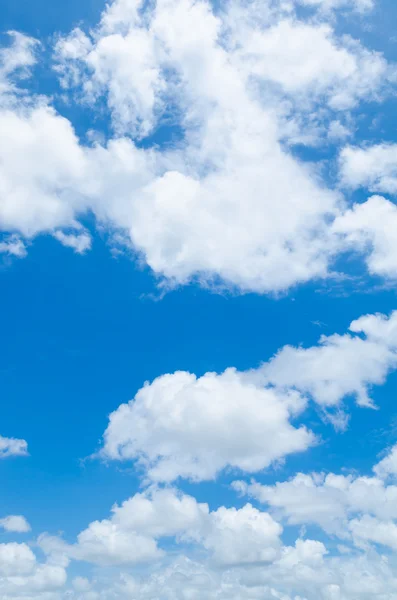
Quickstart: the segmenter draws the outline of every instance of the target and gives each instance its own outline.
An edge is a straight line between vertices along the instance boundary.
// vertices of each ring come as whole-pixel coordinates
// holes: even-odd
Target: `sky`
[[[396,5],[390,0],[123,0],[56,3],[46,0],[0,0],[0,482],[0,600],[397,600],[397,300],[397,146],[396,119],[397,68]]]

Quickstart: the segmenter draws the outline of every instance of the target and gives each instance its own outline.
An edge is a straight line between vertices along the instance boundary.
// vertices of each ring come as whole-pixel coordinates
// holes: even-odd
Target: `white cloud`
[[[386,478],[390,475],[397,475],[397,444],[390,449],[390,450],[386,456],[373,468],[378,477],[382,478]]]
[[[352,520],[349,524],[349,528],[353,536],[358,543],[369,542],[389,547],[396,551],[397,547],[397,525],[393,522],[385,521],[381,521],[375,518],[365,515],[363,518]]]
[[[341,242],[347,249],[360,250],[364,253],[366,263],[370,273],[392,279],[396,279],[397,259],[397,246],[395,234],[397,223],[397,206],[381,196],[373,196],[363,203],[355,205],[343,215],[336,219],[333,225],[333,231],[341,237]]]
[[[0,254],[3,253],[21,258],[25,257],[27,253],[25,244],[20,237],[15,235],[12,235],[0,241]]]
[[[151,132],[156,122],[155,115],[162,107],[161,94],[166,84],[160,70],[159,57],[154,38],[147,29],[139,23],[140,19],[136,16],[132,29],[124,35],[118,32],[114,22],[111,33],[105,34],[110,28],[109,19],[102,25],[93,43],[81,30],[75,30],[68,38],[59,40],[55,51],[60,64],[58,68],[63,77],[64,86],[77,83],[80,78],[86,102],[94,104],[97,99],[103,95],[107,96],[108,107],[111,112],[116,130],[121,133],[127,132],[133,136],[144,137]],[[63,65],[64,61],[77,61],[82,73],[76,64],[71,63],[71,70]]]
[[[123,531],[121,528],[109,521],[105,520],[100,522],[96,521],[90,524],[88,528],[79,534],[77,546],[72,552],[73,557],[100,565],[145,563],[159,558],[163,556],[163,552],[158,548],[155,540],[150,537],[138,534],[133,531]]]
[[[135,460],[147,470],[148,477],[156,481],[172,481],[180,477],[196,480],[213,479],[223,469],[230,466],[250,473],[260,470],[292,453],[305,450],[316,441],[313,434],[303,427],[296,428],[290,422],[290,418],[305,407],[305,401],[295,392],[278,393],[271,389],[264,389],[251,383],[235,370],[231,369],[222,374],[208,373],[200,378],[185,371],[159,377],[150,384],[146,384],[129,404],[122,404],[110,417],[109,424],[104,436],[104,445],[100,455],[115,460]]]
[[[263,485],[254,481],[248,484],[243,481],[235,481],[232,486],[237,492],[255,499],[270,509],[273,516],[289,525],[317,525],[330,535],[334,535],[344,540],[353,541],[360,547],[363,542],[374,542],[392,547],[397,546],[397,485],[387,484],[383,479],[393,472],[396,447],[393,447],[385,459],[373,467],[375,476],[343,475],[318,473],[307,474],[299,473],[289,480],[271,485]]]
[[[92,590],[96,590],[101,598],[117,598],[121,600],[135,598],[150,600],[154,598],[166,598],[172,600],[183,598],[193,598],[197,600],[355,600],[391,600],[397,588],[394,561],[374,552],[356,554],[348,556],[328,555],[327,550],[323,543],[313,540],[297,540],[295,545],[284,548],[279,558],[269,565],[247,565],[243,568],[234,569],[216,568],[207,563],[201,563],[183,556],[179,556],[144,575],[124,573],[99,587],[95,581]]]
[[[365,13],[370,11],[374,8],[375,4],[375,0],[295,0],[297,3],[305,6],[317,8],[321,10],[326,11],[337,9],[343,9],[345,8],[358,11],[360,13]]]
[[[137,494],[119,506],[113,506],[111,518],[94,522],[78,535],[76,544],[69,545],[57,538],[44,535],[39,537],[39,545],[48,556],[64,556],[105,566],[144,563],[159,560],[165,556],[164,550],[159,548],[159,542],[167,538],[174,538],[178,544],[194,544],[207,550],[214,561],[220,565],[240,565],[257,562],[272,562],[280,553],[282,528],[269,514],[262,512],[248,504],[240,509],[221,507],[215,511],[210,512],[207,504],[199,503],[192,497],[181,493],[173,489],[154,489]]]
[[[29,547],[25,544],[12,543],[0,544],[0,575],[13,576],[29,574],[33,571],[36,561],[35,556]]]
[[[281,547],[280,536],[282,532],[282,528],[269,514],[262,512],[248,504],[240,509],[221,507],[211,515],[212,525],[202,544],[212,552],[216,561],[221,564],[228,565],[262,562],[271,562],[278,556]]]
[[[76,179],[82,174],[84,167],[84,152],[79,146],[71,124],[45,105],[34,108],[12,111],[8,109],[0,110],[0,131],[3,142],[0,149],[0,230],[16,230],[21,234],[28,237],[60,227],[73,226],[78,209],[84,210],[80,200],[75,197]]]
[[[32,529],[24,516],[18,515],[11,515],[0,519],[0,527],[4,529],[5,531],[9,532],[13,532],[22,533],[28,532]]]
[[[0,101],[2,104],[13,103],[14,99],[11,95],[17,91],[16,82],[22,80],[30,75],[30,69],[36,62],[35,50],[38,45],[38,41],[30,37],[24,35],[16,31],[8,31],[10,44],[0,48]]]
[[[5,600],[42,600],[60,600],[60,595],[55,595],[58,590],[63,588],[66,582],[66,574],[65,569],[59,566],[45,563],[43,564],[38,563],[35,556],[30,548],[25,544],[8,543],[10,544],[0,544],[0,597]]]
[[[297,160],[279,143],[289,129],[295,140],[314,112],[313,127],[325,136],[327,123],[335,120],[334,112],[354,105],[363,98],[377,98],[389,77],[389,68],[382,57],[348,38],[338,38],[329,25],[300,22],[289,9],[254,3],[244,7],[236,0],[216,15],[206,2],[164,0],[142,10],[141,3],[117,0],[105,9],[99,25],[88,35],[79,29],[57,42],[58,69],[65,86],[76,85],[80,99],[90,102],[105,98],[116,132],[141,138],[169,118],[180,130],[183,139],[171,148],[138,149],[128,137],[109,140],[106,145],[85,146],[77,139],[72,124],[49,107],[41,97],[0,110],[0,132],[4,142],[0,151],[0,229],[31,237],[43,232],[53,233],[62,242],[81,249],[82,240],[76,241],[64,229],[75,227],[80,216],[90,210],[106,228],[127,233],[136,251],[144,258],[151,269],[170,284],[184,284],[195,278],[205,285],[221,283],[261,293],[284,290],[296,284],[327,275],[330,262],[337,249],[328,224],[344,208],[340,194],[325,188],[315,171]]]
[[[0,435],[0,459],[7,458],[13,456],[28,456],[27,443],[25,440],[13,438],[7,438]]]
[[[318,345],[307,348],[285,346],[268,363],[264,363],[255,375],[266,384],[270,383],[282,389],[296,388],[302,393],[311,395],[315,401],[324,406],[337,406],[347,395],[355,396],[358,404],[365,406],[373,405],[370,396],[370,386],[382,384],[388,373],[397,367],[397,312],[393,312],[389,317],[382,315],[366,315],[352,322],[349,327],[350,333],[342,335],[337,334],[321,337]]]
[[[352,395],[360,406],[372,407],[371,386],[384,384],[387,375],[397,367],[397,311],[388,316],[378,314],[362,316],[350,324],[348,333],[322,336],[317,345],[307,348],[285,346],[272,358],[258,368],[243,373],[230,368],[222,374],[208,373],[199,378],[185,371],[164,375],[145,385],[128,404],[123,404],[111,414],[99,455],[105,459],[136,462],[152,481],[174,481],[179,477],[197,480],[214,479],[223,469],[232,468],[248,473],[257,472],[295,452],[303,451],[315,443],[315,436],[302,426],[293,426],[293,419],[305,409],[309,398],[326,409],[340,408],[342,403]]]
[[[353,188],[365,187],[374,192],[383,192],[394,194],[397,192],[397,144],[382,144],[365,147],[359,147],[347,146],[341,151],[339,160],[341,183],[346,186]]]
[[[208,520],[209,510],[207,504],[199,504],[194,498],[182,494],[172,489],[155,489],[134,495],[120,506],[116,505],[112,508],[111,518],[93,522],[78,535],[76,543],[71,546],[59,539],[46,535],[39,536],[39,545],[48,556],[68,557],[101,565],[117,565],[147,563],[164,557],[164,551],[158,547],[158,539],[189,534],[197,539]]]
[[[306,102],[321,101],[323,111],[327,103],[332,109],[345,110],[352,107],[362,98],[368,98],[378,93],[387,75],[387,63],[381,55],[367,50],[358,43],[347,38],[342,41],[335,39],[331,25],[300,22],[296,20],[283,20],[264,31],[254,30],[241,51],[244,55],[243,67],[249,66],[249,74],[279,84],[285,93],[292,95],[293,102],[298,104],[303,101],[302,94],[306,97]],[[317,48],[315,53],[308,51],[313,47]]]
[[[77,234],[67,234],[62,231],[57,231],[52,235],[63,245],[72,248],[75,252],[79,254],[83,254],[91,248],[91,236],[86,232],[81,233]]]

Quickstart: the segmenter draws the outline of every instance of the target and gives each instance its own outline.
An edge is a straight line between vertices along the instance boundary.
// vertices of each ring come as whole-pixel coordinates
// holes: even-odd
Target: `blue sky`
[[[130,0],[68,2],[3,0],[0,5],[1,36],[0,63],[0,376],[1,417],[0,436],[0,597],[5,600],[223,599],[260,600],[393,600],[397,598],[397,454],[395,397],[397,380],[396,244],[397,140],[395,121],[397,43],[393,33],[397,9],[389,0],[306,0],[214,3],[168,0],[146,3]]]

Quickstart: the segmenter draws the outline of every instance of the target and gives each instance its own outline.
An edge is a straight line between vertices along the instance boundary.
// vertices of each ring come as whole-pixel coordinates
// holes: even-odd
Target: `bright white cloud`
[[[280,536],[282,532],[282,528],[269,514],[262,512],[248,504],[240,509],[220,507],[216,512],[211,513],[211,527],[204,539],[204,546],[212,552],[216,562],[226,565],[239,565],[247,563],[272,562],[278,555],[281,547]]]
[[[329,106],[337,110],[343,110],[353,107],[360,98],[367,98],[379,91],[382,82],[387,76],[387,63],[381,55],[367,50],[352,40],[344,40],[344,44],[334,38],[332,29],[329,25],[321,24],[316,26],[311,23],[287,20],[283,20],[264,31],[257,30],[252,32],[241,52],[245,52],[243,66],[249,65],[249,75],[277,83],[285,93],[292,95],[294,104],[303,101],[303,95],[310,99],[310,103],[325,99]],[[316,47],[316,53],[310,52],[309,48]]]
[[[39,545],[49,557],[60,555],[101,565],[116,565],[146,563],[161,559],[165,552],[159,548],[159,542],[164,538],[175,538],[178,543],[193,543],[206,549],[217,564],[229,565],[240,565],[252,562],[270,562],[280,554],[282,528],[269,514],[262,512],[248,504],[240,509],[222,507],[211,513],[207,504],[199,503],[192,497],[181,493],[173,489],[154,489],[137,494],[119,506],[113,506],[111,518],[94,522],[78,535],[76,544],[68,545],[59,539],[44,535],[39,538]]]
[[[397,259],[397,248],[395,234],[395,229],[397,225],[397,209],[394,203],[380,196],[376,195],[369,198],[366,202],[359,204],[354,204],[352,208],[336,219],[333,225],[333,231],[341,237],[341,244],[349,249],[359,250],[363,252],[368,269],[370,273],[392,279],[396,279]],[[347,146],[341,151],[339,159],[341,186],[352,189],[365,188],[372,192],[381,192],[395,195],[397,191],[397,144],[383,144],[359,147]]]
[[[298,283],[325,276],[338,246],[328,225],[344,209],[340,194],[325,188],[316,172],[296,160],[279,142],[289,136],[299,139],[313,113],[313,127],[326,137],[326,123],[336,122],[334,113],[352,106],[361,100],[380,96],[391,69],[380,55],[347,38],[339,39],[329,25],[300,21],[286,5],[231,2],[217,15],[206,2],[162,0],[144,10],[139,2],[115,1],[105,9],[99,24],[89,35],[78,29],[56,43],[57,68],[65,87],[76,86],[79,99],[90,104],[105,100],[117,135],[105,145],[86,146],[77,139],[71,123],[52,110],[41,97],[0,109],[0,133],[4,142],[0,151],[0,229],[31,237],[47,231],[80,253],[90,248],[88,238],[75,240],[64,228],[74,228],[80,216],[90,210],[110,230],[122,231],[154,272],[172,284],[183,284],[195,278],[205,284],[222,284],[263,293],[286,289]],[[170,148],[138,149],[127,135],[139,138],[146,135],[172,116],[184,139]],[[35,58],[29,58],[19,58],[20,64],[30,65]],[[9,57],[5,72],[10,73],[13,63]]]
[[[135,461],[152,481],[173,481],[180,477],[196,480],[214,479],[224,468],[239,469],[247,473],[257,472],[293,453],[305,450],[315,442],[314,435],[305,428],[293,426],[293,419],[305,409],[309,398],[326,409],[339,407],[351,395],[360,406],[372,407],[371,387],[384,383],[388,374],[397,367],[397,311],[389,316],[379,314],[362,316],[350,324],[348,333],[321,337],[318,344],[308,348],[285,346],[270,361],[251,371],[241,372],[230,368],[222,374],[208,373],[200,378],[185,372],[163,375],[141,388],[131,402],[122,405],[110,415],[100,455],[105,459]]]
[[[44,106],[20,111],[0,110],[0,131],[3,142],[0,149],[0,230],[16,230],[27,237],[59,227],[74,226],[76,212],[80,208],[84,210],[75,194],[76,179],[82,174],[84,167],[84,152],[79,146],[71,124],[47,107]]]
[[[56,231],[53,235],[64,246],[72,248],[76,253],[80,254],[84,253],[91,248],[91,236],[85,232],[77,234],[67,234],[62,231]]]
[[[360,545],[364,542],[372,542],[392,547],[396,546],[397,516],[397,485],[387,484],[384,479],[393,472],[396,447],[393,447],[385,458],[373,467],[374,476],[344,475],[318,473],[306,474],[299,473],[287,481],[278,482],[273,485],[263,485],[253,481],[248,484],[243,481],[235,481],[232,486],[237,492],[255,499],[262,504],[270,508],[273,516],[290,525],[316,525],[322,528],[326,533],[337,536],[342,539],[352,540]]]
[[[258,370],[257,376],[262,377],[264,383],[270,383],[282,389],[294,388],[305,394],[310,394],[316,402],[325,406],[337,406],[347,395],[355,396],[358,403],[364,406],[371,406],[370,389],[372,385],[379,385],[383,383],[388,373],[397,367],[397,312],[393,312],[389,317],[382,315],[366,315],[352,322],[349,327],[350,333],[342,335],[337,334],[321,337],[318,345],[308,348],[285,346],[267,363]]]
[[[142,388],[130,403],[121,405],[110,417],[109,424],[104,436],[103,457],[118,460],[135,460],[146,469],[150,478],[159,481],[172,481],[180,477],[196,480],[213,479],[223,468],[230,467],[249,472],[261,470],[292,453],[305,450],[314,443],[315,437],[305,427],[294,427],[290,422],[291,417],[304,408],[306,402],[295,392],[278,393],[271,389],[264,389],[251,383],[235,370],[230,369],[222,374],[208,373],[200,378],[185,372],[162,376]]]
[[[11,515],[0,519],[0,527],[4,529],[5,531],[10,532],[24,533],[28,532],[32,529],[24,516],[18,515]]]
[[[397,259],[397,246],[395,234],[397,223],[397,208],[395,204],[380,196],[373,196],[363,203],[355,205],[343,215],[336,219],[333,225],[333,231],[341,237],[342,244],[347,249],[359,249],[363,252],[368,269],[370,273],[392,279],[396,279]]]
[[[354,188],[366,187],[373,192],[382,192],[394,194],[397,192],[397,144],[381,144],[365,147],[359,147],[347,146],[341,151],[340,158],[340,173],[342,184],[349,187]]]
[[[25,440],[0,436],[0,459],[8,458],[12,456],[28,456],[28,448],[27,443]]]

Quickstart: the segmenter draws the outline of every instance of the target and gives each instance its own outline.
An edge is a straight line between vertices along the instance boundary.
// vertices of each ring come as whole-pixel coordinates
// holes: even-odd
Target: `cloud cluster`
[[[289,419],[305,408],[305,400],[295,392],[278,393],[270,389],[263,389],[247,381],[233,368],[222,374],[208,373],[199,379],[191,373],[181,372],[162,376],[142,388],[131,403],[120,406],[110,417],[101,454],[105,458],[116,460],[138,460],[153,481],[172,481],[180,477],[196,480],[213,479],[220,471],[228,466],[250,472],[261,470],[287,455],[304,450],[314,443],[314,435],[302,426],[294,428]]]
[[[9,82],[5,101],[0,101],[0,130],[3,142],[0,152],[0,229],[28,239],[47,231],[80,254],[90,249],[91,240],[78,221],[89,211],[109,230],[122,231],[155,274],[174,286],[196,279],[206,285],[223,283],[244,291],[275,292],[329,274],[330,263],[347,241],[329,226],[346,209],[341,194],[327,187],[316,169],[299,161],[285,144],[305,139],[341,139],[327,133],[328,126],[347,132],[348,111],[364,100],[379,100],[393,80],[393,69],[380,54],[347,37],[338,37],[329,23],[299,20],[291,2],[246,3],[234,0],[216,12],[208,2],[160,0],[152,6],[136,1],[114,0],[105,10],[97,27],[87,34],[80,28],[58,39],[54,52],[56,71],[67,94],[75,93],[79,101],[93,111],[105,104],[113,134],[102,144],[79,141],[71,123],[52,108],[49,98],[20,95]],[[18,34],[14,40],[14,51],[3,50],[3,78],[33,66],[37,49],[33,41]],[[168,144],[156,143],[157,133],[167,128],[176,132],[176,142]],[[2,251],[23,256],[23,246],[8,244]],[[310,2],[320,8],[339,8],[349,3]],[[351,8],[370,8],[371,2],[356,2]],[[151,135],[155,141],[142,146],[141,140]]]
[[[131,565],[157,561],[165,556],[165,551],[158,545],[168,538],[175,538],[182,548],[187,544],[195,544],[207,550],[212,561],[219,565],[229,566],[250,563],[272,561],[280,553],[282,527],[269,515],[247,504],[240,509],[221,507],[211,513],[207,504],[200,504],[192,497],[181,493],[174,489],[153,489],[135,495],[120,506],[113,506],[111,519],[94,522],[78,535],[77,542],[73,545],[68,545],[60,539],[43,534],[39,539],[39,545],[48,556],[62,556],[105,566],[110,565]]]
[[[393,312],[389,317],[379,314],[363,316],[349,324],[349,333],[342,335],[321,336],[318,345],[309,348],[285,346],[268,362],[259,369],[259,374],[263,377],[263,381],[282,388],[299,390],[302,394],[309,394],[315,401],[324,406],[336,406],[347,396],[354,396],[358,404],[364,406],[372,406],[372,401],[369,394],[370,386],[384,384],[387,374],[397,366],[397,312]]]
[[[132,401],[122,405],[110,415],[100,455],[105,459],[136,461],[152,481],[173,481],[180,477],[195,480],[213,479],[225,468],[239,469],[247,474],[260,471],[294,453],[305,450],[315,443],[315,436],[304,427],[293,422],[306,408],[309,398],[324,408],[340,407],[349,396],[354,396],[360,406],[373,407],[370,395],[371,386],[383,384],[387,375],[397,367],[397,313],[393,312],[389,317],[379,314],[362,316],[350,324],[349,333],[321,337],[318,345],[308,348],[285,346],[272,358],[257,369],[243,373],[230,368],[222,374],[208,373],[199,378],[185,371],[164,375],[141,388]]]
[[[396,473],[395,462],[397,449],[395,445],[383,460],[373,467],[374,476],[340,475],[332,473],[313,473],[308,475],[300,473],[286,482],[278,482],[274,485],[262,485],[254,481],[249,484],[239,480],[233,483],[234,490],[257,500],[268,508],[276,518],[291,525],[315,525],[321,528],[328,534],[337,536],[345,542],[366,548],[369,542],[395,549],[397,548],[397,512],[396,508],[397,490],[394,478],[390,484],[387,480],[388,475]]]
[[[25,518],[21,515],[10,515],[0,519],[0,527],[4,529],[5,531],[10,532],[24,533],[29,532],[31,528],[29,524]]]
[[[28,448],[27,443],[24,439],[9,438],[0,436],[0,459],[8,458],[14,456],[28,456]]]

